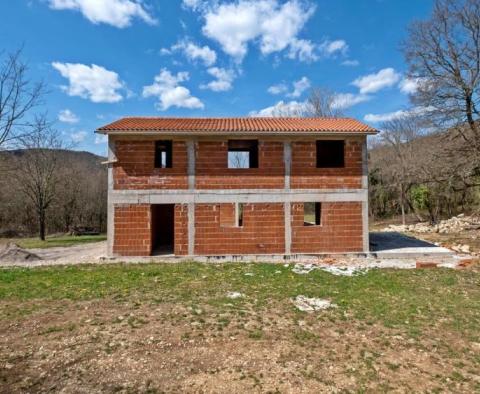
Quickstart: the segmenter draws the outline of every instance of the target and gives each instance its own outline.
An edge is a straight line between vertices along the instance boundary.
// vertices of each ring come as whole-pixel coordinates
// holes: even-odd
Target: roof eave
[[[101,134],[114,135],[140,135],[144,136],[147,135],[151,136],[158,135],[171,135],[180,136],[203,135],[207,136],[212,135],[243,135],[241,136],[250,135],[273,135],[277,136],[282,135],[292,135],[296,136],[303,135],[307,135],[311,136],[316,135],[374,135],[379,134],[377,130],[354,131],[350,130],[313,131],[232,131],[222,131],[188,130],[183,131],[177,130],[173,131],[161,130],[126,130],[116,129],[106,130],[98,129],[94,132]]]

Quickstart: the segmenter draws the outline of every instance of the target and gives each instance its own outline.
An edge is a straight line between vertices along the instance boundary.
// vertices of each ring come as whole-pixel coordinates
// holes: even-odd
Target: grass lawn
[[[7,392],[27,391],[104,392],[315,392],[335,391],[352,392],[379,391],[480,391],[480,272],[476,267],[466,270],[373,270],[356,277],[335,276],[320,270],[303,275],[292,273],[292,266],[265,264],[186,264],[102,265],[0,270],[0,386]],[[338,307],[313,313],[299,312],[290,300],[299,295],[330,299]],[[228,292],[240,292],[243,296],[233,299],[227,297]]]
[[[65,247],[84,244],[89,243],[102,241],[106,240],[106,234],[99,234],[101,235],[79,236],[64,235],[58,236],[47,236],[45,241],[41,241],[38,237],[26,238],[20,238],[4,239],[3,242],[11,241],[19,245],[20,247],[28,249],[40,248],[61,247]]]

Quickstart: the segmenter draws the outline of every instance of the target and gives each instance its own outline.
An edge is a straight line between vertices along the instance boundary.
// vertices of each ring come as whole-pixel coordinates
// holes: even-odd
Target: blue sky
[[[0,0],[0,14],[4,16],[0,25],[1,49],[11,51],[24,44],[24,57],[29,63],[31,80],[42,79],[50,86],[44,106],[67,141],[74,141],[77,149],[104,154],[106,149],[104,141],[93,133],[96,128],[120,117],[130,115],[157,116],[237,116],[286,114],[302,105],[311,87],[322,86],[336,92],[336,104],[346,114],[378,127],[380,121],[393,118],[408,107],[408,94],[415,90],[415,82],[405,78],[406,67],[399,47],[411,20],[427,18],[431,10],[432,1],[368,0],[235,0],[140,0]]]

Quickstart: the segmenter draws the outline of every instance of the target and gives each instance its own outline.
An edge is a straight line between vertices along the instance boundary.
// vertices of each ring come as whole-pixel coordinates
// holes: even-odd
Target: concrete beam
[[[127,190],[114,190],[109,192],[109,197],[112,202],[116,204],[126,203],[129,204],[168,204],[183,203],[187,204],[192,203],[233,203],[237,202],[246,203],[265,203],[320,202],[362,202],[367,201],[368,195],[368,191],[364,189],[311,190],[307,189],[295,189],[287,191],[283,189],[270,189],[266,190],[254,189],[242,189],[240,190]]]

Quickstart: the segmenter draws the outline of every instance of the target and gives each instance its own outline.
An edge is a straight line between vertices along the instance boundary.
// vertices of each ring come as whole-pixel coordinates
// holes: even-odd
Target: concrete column
[[[284,216],[285,238],[285,254],[291,254],[291,241],[292,237],[291,230],[291,203],[288,201],[284,203]],[[291,141],[287,140],[288,141],[284,141],[284,165],[285,169],[284,184],[284,190],[290,190],[291,161],[292,152]]]
[[[285,190],[289,190],[290,188],[291,163],[292,148],[291,147],[291,141],[284,141],[284,155],[285,177],[285,181],[284,185]]]
[[[192,256],[196,253],[194,253],[195,241],[195,204],[196,203],[192,202],[187,204],[188,210],[188,230],[187,228],[188,236],[188,255]]]
[[[195,147],[196,141],[192,140],[188,140],[186,144],[187,144],[187,166],[188,182],[188,186],[189,190],[194,190],[195,188]]]
[[[292,235],[291,224],[291,203],[289,202],[285,202],[284,205],[284,216],[285,238],[285,254],[290,254],[291,252]]]
[[[196,142],[193,138],[187,141],[187,162],[188,184],[188,189],[192,191],[195,189],[195,148]],[[195,202],[189,202],[187,206],[188,206],[188,255],[194,255],[195,239]]]
[[[113,163],[116,159],[115,150],[115,143],[111,136],[108,136],[108,167],[107,171],[108,175],[108,182],[107,205],[107,256],[113,256],[114,230],[114,217],[115,213],[114,206],[111,195],[113,190]]]
[[[368,158],[367,137],[365,136],[363,141],[362,148],[362,187],[366,192],[366,197],[362,203],[362,211],[363,249],[364,252],[369,252],[369,224],[368,193]]]

